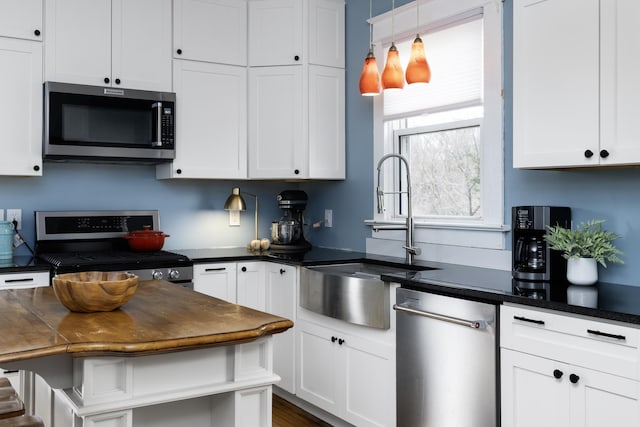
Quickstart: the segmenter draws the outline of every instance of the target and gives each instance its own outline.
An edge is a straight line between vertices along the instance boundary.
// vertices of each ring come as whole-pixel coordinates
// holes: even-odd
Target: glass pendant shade
[[[402,89],[404,86],[404,73],[400,62],[399,53],[393,41],[387,55],[387,61],[382,76],[382,85],[383,89]]]
[[[360,93],[364,96],[374,96],[380,94],[381,90],[380,76],[375,57],[371,49],[365,59],[359,83]]]
[[[408,84],[421,83],[429,83],[431,76],[430,68],[427,62],[422,39],[417,34],[412,46],[410,59],[406,71],[406,80]]]

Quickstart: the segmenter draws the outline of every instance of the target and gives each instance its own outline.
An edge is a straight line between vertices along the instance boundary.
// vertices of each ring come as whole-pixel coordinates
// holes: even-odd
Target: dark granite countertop
[[[51,266],[47,263],[30,256],[15,256],[10,260],[0,260],[0,274],[13,273],[18,273],[34,271],[49,271]]]

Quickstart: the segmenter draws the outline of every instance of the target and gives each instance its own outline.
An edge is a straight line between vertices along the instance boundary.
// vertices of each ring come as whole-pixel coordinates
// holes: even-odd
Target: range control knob
[[[155,270],[152,272],[152,276],[153,280],[162,280],[164,277],[164,275],[162,271]]]
[[[175,269],[171,269],[169,272],[169,278],[170,280],[174,280],[179,279],[180,275],[179,271]]]

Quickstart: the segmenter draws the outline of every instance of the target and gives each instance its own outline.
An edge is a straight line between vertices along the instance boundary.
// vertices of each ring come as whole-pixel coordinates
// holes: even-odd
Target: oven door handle
[[[489,326],[490,322],[483,320],[470,320],[462,319],[458,318],[425,311],[408,308],[400,305],[394,304],[393,307],[394,310],[399,311],[432,319],[456,324],[474,329],[485,329]]]

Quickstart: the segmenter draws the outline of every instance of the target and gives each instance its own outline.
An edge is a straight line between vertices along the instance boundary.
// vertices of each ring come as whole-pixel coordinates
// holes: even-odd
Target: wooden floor
[[[302,427],[306,426],[331,427],[331,425],[317,418],[278,396],[273,393],[272,418],[272,427]]]

